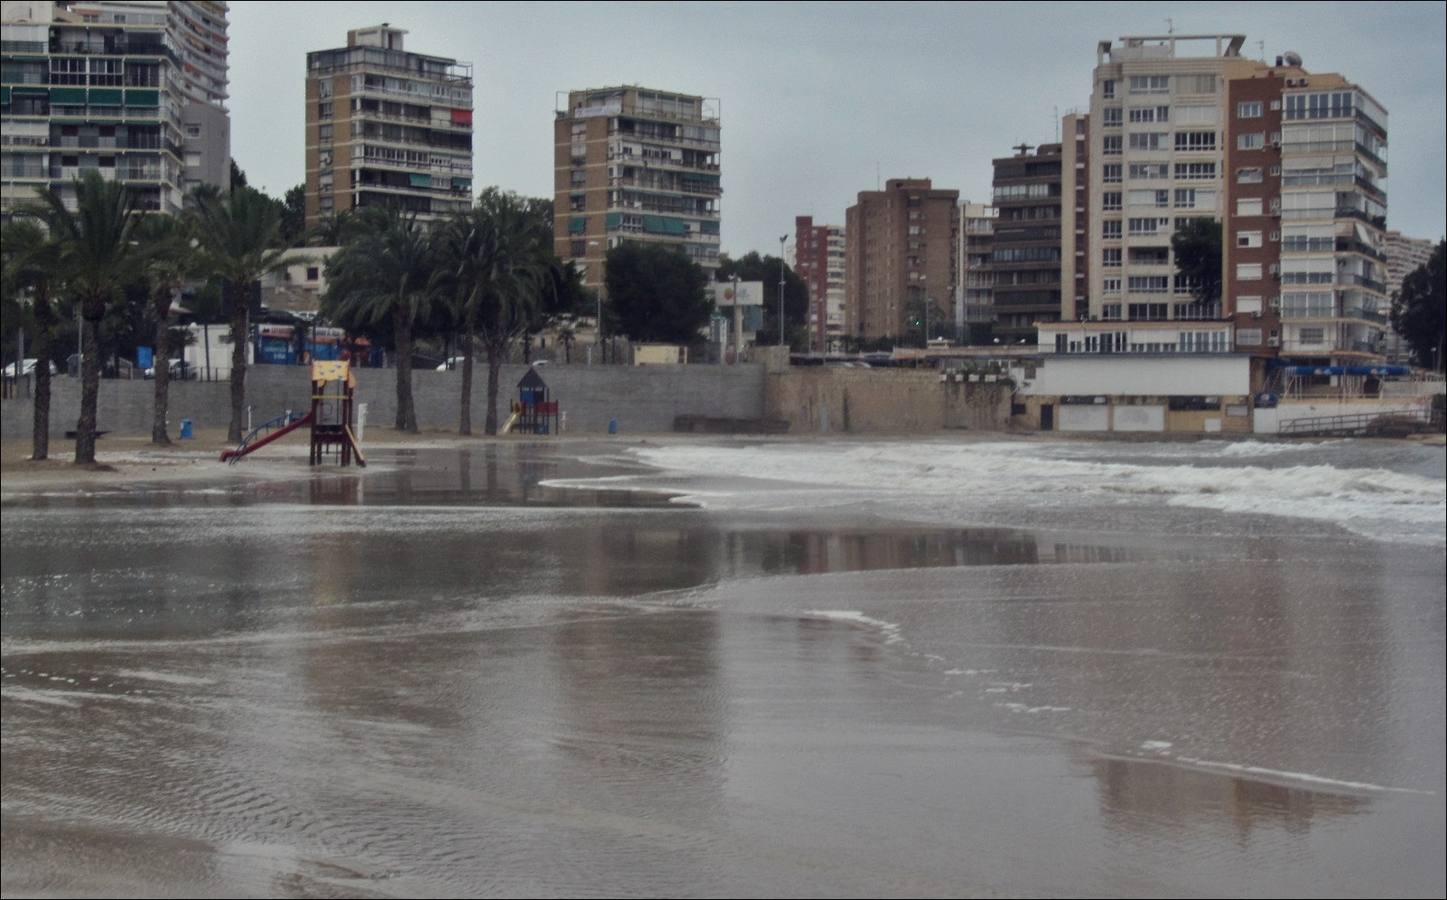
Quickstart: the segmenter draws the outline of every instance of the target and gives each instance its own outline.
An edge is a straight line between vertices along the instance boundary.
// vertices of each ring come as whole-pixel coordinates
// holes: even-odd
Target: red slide
[[[292,421],[288,424],[253,441],[249,435],[237,448],[224,451],[219,459],[223,462],[233,462],[255,451],[305,425],[310,425],[313,419],[313,413],[309,413]]]

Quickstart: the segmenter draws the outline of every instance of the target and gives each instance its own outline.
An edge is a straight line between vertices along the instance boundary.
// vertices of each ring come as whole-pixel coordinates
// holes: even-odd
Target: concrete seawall
[[[539,369],[565,414],[568,432],[601,433],[614,418],[623,432],[668,432],[679,415],[761,419],[764,405],[764,367],[748,364],[736,366],[546,366]],[[252,367],[247,376],[247,400],[257,424],[289,410],[309,408],[308,370],[303,366],[261,366]],[[98,402],[98,428],[125,434],[149,434],[153,412],[153,382],[140,380],[102,380]],[[229,382],[171,382],[168,413],[173,435],[184,417],[201,427],[226,427],[230,413]],[[419,427],[426,429],[455,429],[459,418],[461,372],[417,370],[413,374],[413,389]],[[368,403],[368,426],[390,428],[395,416],[395,369],[362,369],[358,371],[358,401]],[[75,427],[79,410],[79,380],[62,376],[52,381],[51,432],[56,438]],[[0,401],[0,432],[6,440],[28,438],[32,427],[32,401],[23,397]],[[499,383],[499,415],[504,418],[526,366],[504,365]],[[486,411],[486,368],[480,365],[475,372],[472,401],[474,432],[481,435]]]

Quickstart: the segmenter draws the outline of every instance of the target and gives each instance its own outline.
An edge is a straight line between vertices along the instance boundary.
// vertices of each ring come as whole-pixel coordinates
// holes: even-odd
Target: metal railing
[[[1286,421],[1278,425],[1278,434],[1287,435],[1343,436],[1361,434],[1381,426],[1400,423],[1414,425],[1431,421],[1429,411],[1424,409],[1387,412],[1377,412],[1303,418]]]

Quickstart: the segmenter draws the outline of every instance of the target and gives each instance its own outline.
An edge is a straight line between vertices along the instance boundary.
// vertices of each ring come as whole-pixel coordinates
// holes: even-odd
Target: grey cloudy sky
[[[556,91],[629,83],[720,98],[722,116],[722,245],[728,254],[773,250],[798,213],[839,224],[858,191],[873,189],[877,177],[926,176],[972,200],[989,195],[992,157],[1008,155],[1012,144],[1056,139],[1056,113],[1087,106],[1097,40],[1164,32],[1170,16],[1178,33],[1245,33],[1248,56],[1300,52],[1309,71],[1339,71],[1365,88],[1389,110],[1389,227],[1433,240],[1447,232],[1444,131],[1447,115],[1447,5],[1440,3],[1082,3],[1078,4],[648,3],[573,4],[256,2],[231,2],[231,101],[234,155],[252,183],[278,195],[303,180],[303,98],[306,51],[344,46],[346,29],[384,22],[408,29],[407,49],[472,62],[475,82],[475,180],[536,196],[552,196],[552,122]]]

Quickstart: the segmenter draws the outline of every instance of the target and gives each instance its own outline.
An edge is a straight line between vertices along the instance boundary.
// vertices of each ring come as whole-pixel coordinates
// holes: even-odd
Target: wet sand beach
[[[1275,444],[977,440],[772,441],[671,439],[447,442],[441,436],[375,446],[367,470],[309,472],[303,450],[221,468],[190,449],[168,464],[116,443],[125,471],[93,482],[16,478],[11,445],[5,446],[0,705],[0,883],[6,896],[476,896],[1441,895],[1444,891],[1444,508],[1441,447],[1357,441]]]

